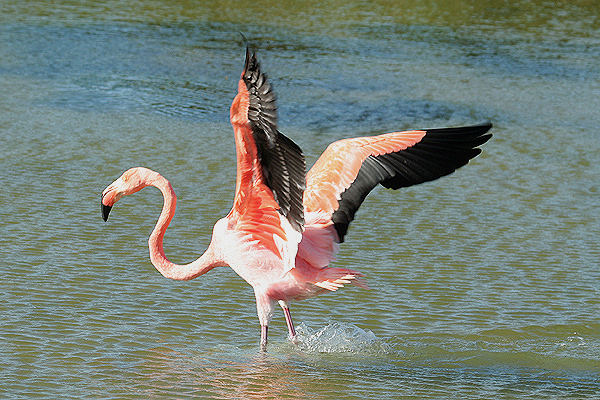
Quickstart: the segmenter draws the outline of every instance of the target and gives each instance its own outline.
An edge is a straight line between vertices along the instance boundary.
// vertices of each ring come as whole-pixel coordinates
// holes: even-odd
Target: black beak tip
[[[102,217],[104,221],[107,221],[110,212],[112,207],[110,206],[105,205],[102,203],[101,202]]]

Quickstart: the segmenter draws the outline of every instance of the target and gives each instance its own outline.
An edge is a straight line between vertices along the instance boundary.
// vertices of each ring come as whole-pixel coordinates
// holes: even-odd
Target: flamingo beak
[[[102,217],[104,221],[107,221],[110,212],[113,206],[125,193],[121,189],[123,182],[124,181],[120,178],[114,182],[107,187],[102,193],[101,201],[101,205]]]
[[[101,200],[101,205],[102,217],[105,222],[106,222],[109,216],[109,214],[113,206],[105,205],[103,201],[104,199],[104,195],[103,193]]]

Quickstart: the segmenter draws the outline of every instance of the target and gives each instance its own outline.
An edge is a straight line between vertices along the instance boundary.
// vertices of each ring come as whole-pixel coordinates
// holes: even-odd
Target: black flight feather
[[[260,65],[254,53],[247,46],[245,67],[242,77],[249,93],[249,101],[248,118],[256,145],[264,180],[272,192],[275,200],[280,207],[279,212],[286,217],[294,229],[301,232],[304,224],[303,205],[303,195],[305,188],[306,165],[302,150],[290,139],[277,130],[277,116],[276,97],[269,83],[265,74],[261,72]]]
[[[420,142],[409,148],[393,153],[376,156],[370,156],[363,162],[355,180],[341,195],[338,209],[332,214],[332,221],[342,243],[349,225],[358,209],[370,191],[380,184],[387,188],[397,189],[433,180],[451,173],[482,152],[478,147],[488,141],[492,135],[485,133],[493,126],[489,123],[470,126],[452,128],[428,129]]]

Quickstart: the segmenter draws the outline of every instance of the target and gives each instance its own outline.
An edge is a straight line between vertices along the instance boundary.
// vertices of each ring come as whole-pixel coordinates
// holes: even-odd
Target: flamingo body
[[[236,189],[232,208],[228,215],[215,223],[211,241],[205,253],[196,260],[186,265],[177,265],[168,260],[163,249],[163,236],[175,212],[176,197],[171,184],[157,172],[141,167],[131,168],[102,192],[102,217],[107,220],[111,207],[123,196],[132,194],[147,186],[155,186],[163,193],[164,201],[163,208],[149,240],[150,259],[159,272],[168,278],[182,280],[193,279],[219,266],[229,266],[254,288],[261,331],[261,348],[266,348],[268,327],[278,302],[283,309],[291,339],[295,333],[289,310],[291,301],[306,299],[350,284],[367,288],[360,272],[343,268],[329,267],[346,235],[349,225],[368,193],[379,184],[394,189],[433,180],[452,172],[480,153],[479,146],[489,140],[491,123],[466,127],[408,131],[340,140],[331,144],[307,174],[303,153],[300,148],[277,129],[276,97],[254,54],[247,48],[245,67],[238,85],[238,93],[233,101],[230,115],[235,137],[237,161]]]

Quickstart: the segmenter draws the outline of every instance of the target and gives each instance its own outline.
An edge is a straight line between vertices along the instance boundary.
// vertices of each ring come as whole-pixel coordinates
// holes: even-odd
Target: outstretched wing
[[[234,204],[228,218],[232,228],[250,235],[285,259],[286,269],[293,267],[293,262],[304,225],[304,213],[302,201],[305,184],[305,163],[302,151],[296,144],[277,130],[277,113],[274,93],[254,54],[247,48],[245,67],[238,85],[238,93],[233,102],[231,109],[231,121],[234,128],[238,168]]]
[[[245,68],[242,77],[247,89],[249,102],[247,115],[257,149],[257,153],[262,169],[262,174],[268,187],[272,190],[274,199],[280,207],[279,212],[284,215],[296,230],[301,232],[304,222],[302,201],[305,184],[306,166],[302,150],[290,139],[277,130],[277,119],[276,96],[267,80],[266,75],[261,72],[259,63],[253,53],[247,47]]]
[[[487,123],[465,127],[433,129],[390,133],[372,137],[364,137],[341,140],[331,144],[312,167],[307,176],[307,187],[304,197],[307,212],[323,212],[330,215],[340,242],[343,241],[349,225],[358,209],[370,191],[379,184],[388,188],[397,189],[433,180],[453,172],[481,152],[478,147],[490,139],[491,135],[486,133],[493,125]]]

